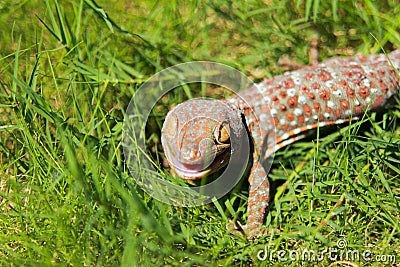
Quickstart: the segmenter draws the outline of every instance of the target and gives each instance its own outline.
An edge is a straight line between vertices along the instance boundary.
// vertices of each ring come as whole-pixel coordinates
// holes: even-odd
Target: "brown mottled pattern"
[[[246,125],[254,142],[254,159],[249,179],[250,183],[250,191],[248,205],[248,221],[244,229],[249,236],[261,235],[261,228],[269,199],[269,185],[266,172],[262,165],[263,160],[281,147],[301,138],[300,133],[313,128],[347,121],[366,111],[380,106],[399,89],[399,77],[395,70],[400,68],[400,49],[388,54],[392,66],[385,55],[361,55],[350,57],[329,59],[322,63],[314,66],[309,66],[268,79],[246,90],[236,97],[229,99],[223,104],[217,101],[204,102],[208,100],[185,102],[169,112],[163,127],[162,138],[165,153],[173,168],[179,168],[178,175],[184,178],[195,179],[217,170],[226,164],[226,158],[220,156],[227,151],[225,146],[217,143],[218,130],[222,122],[227,122],[231,129],[231,136],[245,134],[241,126],[240,114],[245,117]],[[202,144],[204,137],[209,141]]]

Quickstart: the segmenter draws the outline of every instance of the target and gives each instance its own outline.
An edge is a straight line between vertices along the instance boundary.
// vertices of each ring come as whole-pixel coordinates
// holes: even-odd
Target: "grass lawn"
[[[251,243],[242,235],[226,230],[226,224],[233,218],[245,223],[248,192],[246,179],[231,192],[212,204],[190,208],[170,206],[154,199],[141,190],[127,169],[122,149],[122,128],[125,111],[136,90],[155,73],[175,64],[196,60],[205,60],[223,63],[238,69],[256,81],[282,73],[277,61],[285,55],[302,64],[309,64],[308,52],[311,40],[317,35],[319,40],[319,61],[330,57],[395,50],[400,47],[400,1],[299,0],[295,1],[221,1],[163,1],[48,0],[42,1],[0,0],[0,266],[50,266],[54,265],[89,266],[255,266],[276,264],[280,266],[386,266],[400,265],[400,107],[399,94],[381,111],[368,114],[359,122],[317,130],[313,137],[294,143],[276,153],[270,176],[272,187],[272,200],[266,222],[267,234]],[[186,99],[199,95],[222,97],[223,93],[208,88],[190,91],[184,88],[161,100],[147,124],[146,144],[151,155],[165,177],[170,178],[169,168],[164,168],[160,136],[162,121],[169,109]],[[302,261],[302,253],[312,256],[312,251],[326,256]]]

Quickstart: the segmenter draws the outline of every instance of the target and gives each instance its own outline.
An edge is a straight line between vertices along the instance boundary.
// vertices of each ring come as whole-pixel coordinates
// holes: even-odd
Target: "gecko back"
[[[253,132],[253,137],[256,142],[256,146],[264,146],[265,135],[275,135],[273,139],[280,142],[301,132],[319,126],[342,122],[380,106],[398,90],[399,84],[400,50],[395,50],[387,56],[383,54],[371,55],[360,55],[349,57],[328,59],[324,62],[314,66],[306,66],[296,71],[288,72],[264,81],[244,91],[240,96],[246,101],[240,101],[237,96],[229,101],[238,104],[242,110],[246,110],[245,103],[250,105],[250,107],[258,117],[246,116],[247,124],[256,129],[259,124],[260,130]]]

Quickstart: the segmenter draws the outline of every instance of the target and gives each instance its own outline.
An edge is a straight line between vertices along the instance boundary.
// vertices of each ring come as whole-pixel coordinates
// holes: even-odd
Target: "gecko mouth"
[[[217,155],[214,159],[209,165],[204,168],[204,164],[200,163],[196,164],[184,163],[178,160],[174,160],[170,161],[172,166],[171,166],[180,177],[187,180],[194,180],[202,178],[218,170],[227,165],[229,161],[230,155],[230,145],[224,146],[219,147]]]

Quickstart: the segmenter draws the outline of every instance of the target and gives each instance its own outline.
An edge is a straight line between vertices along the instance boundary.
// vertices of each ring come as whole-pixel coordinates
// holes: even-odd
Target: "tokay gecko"
[[[222,101],[214,101],[206,99],[192,99],[178,105],[168,113],[162,128],[162,143],[168,162],[179,176],[185,179],[198,179],[223,168],[228,163],[231,150],[231,139],[245,135],[249,135],[253,148],[253,160],[249,176],[248,220],[242,228],[248,237],[260,235],[265,213],[268,206],[270,189],[266,171],[263,162],[278,149],[303,137],[302,133],[313,128],[342,123],[353,119],[367,111],[381,106],[399,89],[400,50],[396,50],[386,55],[382,54],[332,58],[318,64],[303,67],[297,70],[282,74],[254,85],[236,96]],[[212,142],[201,142],[205,139],[212,140]],[[217,156],[210,156],[210,150]]]

